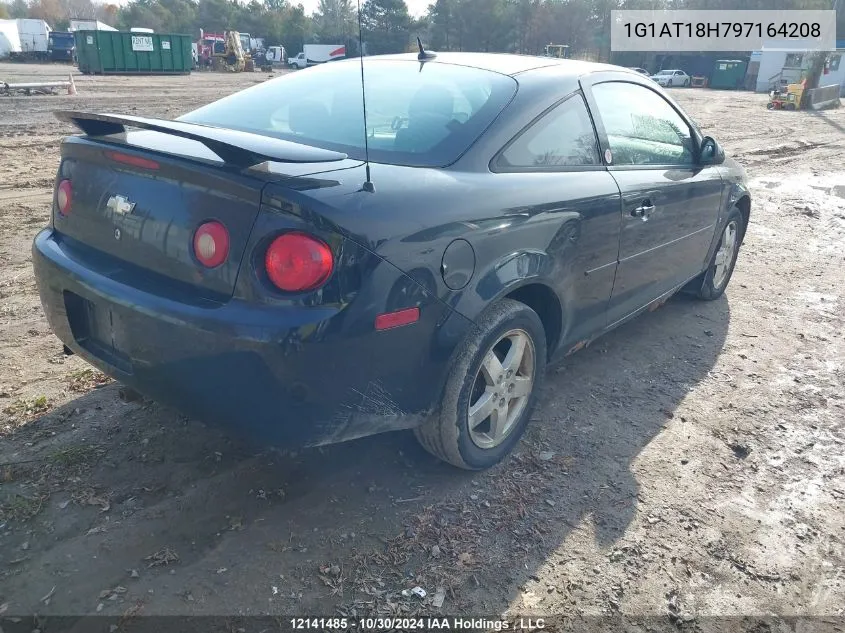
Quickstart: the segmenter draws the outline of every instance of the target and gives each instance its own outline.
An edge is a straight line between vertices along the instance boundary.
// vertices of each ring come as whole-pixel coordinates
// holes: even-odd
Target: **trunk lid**
[[[110,276],[152,273],[154,277],[192,286],[208,298],[223,299],[232,295],[241,260],[253,222],[258,212],[262,183],[208,166],[73,137],[63,144],[60,178],[70,178],[72,185],[72,206],[67,218],[54,211],[54,228],[59,234],[107,256]],[[195,258],[192,246],[194,231],[208,220],[217,220],[227,228],[229,236],[229,253],[225,261],[215,268],[205,268]],[[124,163],[126,156],[150,161],[148,167]]]
[[[146,286],[156,281],[167,283],[174,292],[188,291],[207,299],[223,301],[232,296],[243,256],[253,224],[260,208],[261,192],[268,180],[295,178],[344,166],[354,161],[288,164],[281,174],[266,170],[247,170],[226,163],[201,142],[154,131],[132,131],[104,137],[68,137],[63,144],[59,179],[71,179],[73,190],[71,211],[66,218],[54,209],[54,228],[58,234],[100,254],[110,276],[132,283],[133,276]],[[206,268],[195,258],[192,238],[198,227],[212,219],[226,226],[229,237],[229,254],[225,261],[215,268]]]

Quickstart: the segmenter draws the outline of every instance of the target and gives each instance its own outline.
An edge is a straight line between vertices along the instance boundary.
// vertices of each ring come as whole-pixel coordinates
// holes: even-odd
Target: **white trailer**
[[[91,19],[70,19],[69,30],[72,32],[77,31],[90,30],[113,31],[117,31],[117,29],[97,20]]]
[[[44,20],[32,19],[18,19],[17,22],[22,56],[32,58],[47,58],[49,47],[49,35],[52,30]]]
[[[345,46],[333,44],[305,44],[302,51],[296,57],[288,58],[288,66],[302,69],[301,68],[323,63],[337,59],[343,59],[346,55]]]
[[[0,19],[0,59],[18,56],[22,51],[18,29],[17,20],[13,19]]]

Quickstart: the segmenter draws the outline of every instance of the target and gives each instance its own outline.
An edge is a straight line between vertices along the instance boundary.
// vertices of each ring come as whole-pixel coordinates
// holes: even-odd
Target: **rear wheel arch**
[[[524,304],[536,312],[542,322],[546,336],[547,358],[551,357],[559,342],[563,328],[563,311],[561,303],[556,293],[547,285],[537,281],[533,281],[522,285],[507,292],[502,298],[514,300]]]
[[[744,237],[748,229],[750,218],[750,211],[751,203],[750,196],[746,194],[739,198],[734,204],[739,210],[743,218],[743,229],[742,234],[740,237],[740,242]]]

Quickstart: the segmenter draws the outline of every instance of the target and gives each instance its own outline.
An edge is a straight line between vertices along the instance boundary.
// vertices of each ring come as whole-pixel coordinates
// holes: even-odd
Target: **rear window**
[[[455,161],[483,132],[513,97],[517,87],[516,81],[505,75],[480,69],[432,62],[421,64],[413,61],[368,59],[364,61],[367,110],[367,132],[371,161],[412,166],[445,166]],[[178,120],[249,131],[344,152],[356,159],[364,160],[364,124],[361,94],[361,72],[358,60],[330,63],[290,73],[239,92],[184,115]]]

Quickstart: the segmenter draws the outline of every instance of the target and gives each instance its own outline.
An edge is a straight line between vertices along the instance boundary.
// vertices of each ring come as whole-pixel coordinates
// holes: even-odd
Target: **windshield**
[[[364,60],[367,110],[367,133],[371,159],[377,162],[414,166],[445,166],[455,161],[483,132],[513,97],[518,84],[508,76],[480,69],[432,62],[421,64],[414,60]],[[356,159],[364,159],[364,130],[359,59],[326,64],[288,74],[241,91],[182,116],[178,120],[249,131],[344,152]]]

